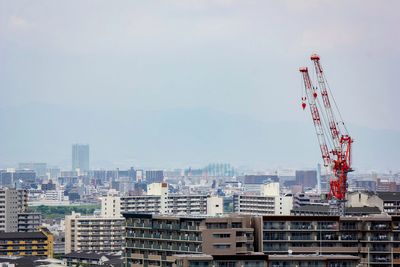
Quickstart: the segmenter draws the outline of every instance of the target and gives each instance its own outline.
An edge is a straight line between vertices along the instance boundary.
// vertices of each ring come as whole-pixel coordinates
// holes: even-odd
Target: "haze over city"
[[[400,24],[398,1],[352,1],[348,2],[326,1],[245,1],[179,1],[157,2],[120,1],[116,3],[97,1],[95,6],[91,1],[1,1],[0,56],[0,97],[3,101],[0,107],[0,168],[26,161],[40,161],[70,169],[70,146],[77,142],[90,144],[92,168],[140,166],[167,168],[205,165],[210,162],[229,162],[234,165],[258,168],[297,167],[313,167],[321,160],[309,112],[301,110],[301,78],[297,68],[303,65],[311,66],[309,54],[319,52],[328,79],[344,118],[354,139],[354,168],[362,170],[399,170],[400,125],[397,102],[400,97],[397,82],[400,35],[394,25]]]
[[[363,267],[400,267],[400,134],[398,77],[400,56],[400,1],[269,0],[189,0],[151,1],[129,0],[112,1],[100,0],[0,0],[0,267],[64,267],[68,266],[131,267]]]

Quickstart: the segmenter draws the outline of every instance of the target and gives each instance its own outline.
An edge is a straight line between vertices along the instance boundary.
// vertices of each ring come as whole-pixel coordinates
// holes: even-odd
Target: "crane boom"
[[[316,93],[315,89],[312,84],[307,67],[302,67],[299,69],[303,76],[304,85],[308,102],[312,116],[321,152],[325,167],[330,166],[331,160],[327,144],[326,143],[325,135],[318,108],[316,104]]]
[[[322,67],[320,63],[320,57],[316,54],[311,55],[311,59],[314,63],[314,65],[320,90],[327,116],[329,126],[334,146],[333,151],[334,154],[340,151],[340,131],[337,125],[333,111],[330,101],[328,93],[324,75]]]

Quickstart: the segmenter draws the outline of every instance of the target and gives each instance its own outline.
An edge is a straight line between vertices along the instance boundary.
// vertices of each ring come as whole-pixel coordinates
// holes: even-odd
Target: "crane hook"
[[[303,111],[306,107],[306,102],[305,104],[306,97],[302,97],[302,104],[301,104]]]

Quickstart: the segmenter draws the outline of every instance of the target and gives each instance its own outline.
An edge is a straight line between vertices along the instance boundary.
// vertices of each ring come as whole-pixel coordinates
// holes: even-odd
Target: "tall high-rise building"
[[[164,180],[164,172],[161,170],[150,170],[146,171],[146,181],[149,183],[162,183]]]
[[[295,177],[296,175],[296,184],[298,185],[302,185],[304,189],[305,188],[315,188],[317,185],[317,170],[296,170]]]
[[[78,169],[82,171],[88,171],[89,169],[89,145],[87,144],[73,144],[72,149],[72,170],[74,170]]]
[[[18,169],[23,170],[31,170],[35,171],[37,177],[42,177],[46,176],[47,169],[47,165],[46,163],[28,162],[18,163]]]
[[[18,213],[25,212],[27,208],[27,197],[28,199],[27,191],[19,189],[0,188],[0,232],[16,232],[18,229]]]

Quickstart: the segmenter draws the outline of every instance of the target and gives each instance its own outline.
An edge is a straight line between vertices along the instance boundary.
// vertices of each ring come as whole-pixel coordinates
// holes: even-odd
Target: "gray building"
[[[164,181],[164,174],[162,170],[148,170],[150,171],[146,171],[146,179],[147,183],[159,183]]]
[[[6,170],[0,170],[0,186],[7,187],[15,187],[19,188],[24,187],[28,187],[35,185],[37,181],[36,180],[36,175],[35,171],[31,170],[25,170],[27,169],[22,170],[8,169]]]
[[[39,231],[39,227],[41,226],[42,222],[42,217],[41,213],[35,213],[23,212],[18,214],[18,232],[35,232]]]
[[[203,253],[215,255],[231,255],[252,253],[255,249],[253,246],[254,240],[254,231],[252,224],[251,217],[244,215],[238,216],[214,217],[190,216],[186,215],[182,216],[160,215],[143,214],[135,213],[123,213],[126,220],[125,253],[125,262],[126,266],[138,267],[141,266],[163,266],[172,267],[177,259],[176,255],[202,255]],[[190,265],[193,266],[209,266],[207,265]]]
[[[27,191],[25,190],[16,189],[0,188],[0,232],[18,232],[18,213],[25,212],[27,208]]]
[[[89,169],[89,145],[85,144],[73,144],[72,149],[72,170],[75,171],[76,169],[80,169],[82,171],[88,171]]]
[[[18,169],[23,170],[33,170],[36,174],[36,176],[41,177],[45,177],[47,172],[47,165],[48,164],[44,163],[28,162],[18,163]]]

